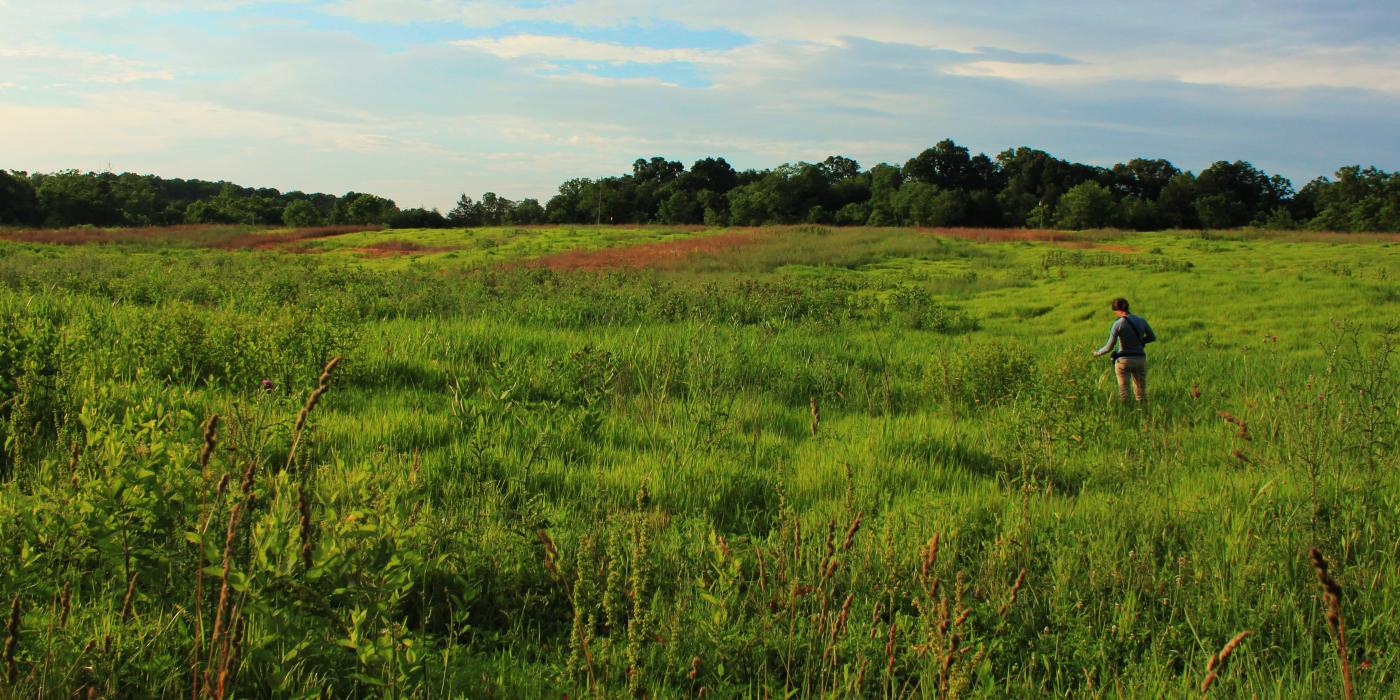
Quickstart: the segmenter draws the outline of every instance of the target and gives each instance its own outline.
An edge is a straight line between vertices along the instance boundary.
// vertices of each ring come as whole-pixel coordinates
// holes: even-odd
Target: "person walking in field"
[[[1155,334],[1146,320],[1129,312],[1129,302],[1124,298],[1115,298],[1110,305],[1117,318],[1111,327],[1107,343],[1092,354],[1095,358],[1112,352],[1121,402],[1126,403],[1129,397],[1129,382],[1131,381],[1136,402],[1146,403],[1146,360],[1145,345],[1156,340]],[[1116,345],[1119,349],[1114,351]]]

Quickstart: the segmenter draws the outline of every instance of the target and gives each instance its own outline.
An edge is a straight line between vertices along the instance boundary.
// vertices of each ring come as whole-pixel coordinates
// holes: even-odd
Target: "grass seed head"
[[[17,593],[12,599],[7,625],[6,640],[4,646],[3,655],[7,671],[7,682],[12,687],[18,682],[18,666],[16,655],[21,633],[21,605],[20,598]]]
[[[1209,660],[1207,666],[1207,674],[1201,685],[1201,692],[1206,693],[1218,678],[1230,656],[1250,633],[1249,629],[1239,633],[1226,643],[1224,647]]]

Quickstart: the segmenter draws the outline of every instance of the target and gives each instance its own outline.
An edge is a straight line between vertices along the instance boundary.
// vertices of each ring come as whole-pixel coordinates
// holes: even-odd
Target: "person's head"
[[[1129,301],[1122,297],[1113,299],[1111,306],[1112,310],[1119,316],[1125,316],[1129,314]]]

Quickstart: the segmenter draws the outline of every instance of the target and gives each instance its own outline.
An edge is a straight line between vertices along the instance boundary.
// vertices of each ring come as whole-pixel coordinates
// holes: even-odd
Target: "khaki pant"
[[[1141,402],[1147,401],[1146,388],[1146,359],[1142,357],[1120,357],[1115,362],[1115,369],[1119,390],[1120,400],[1126,403],[1129,399],[1129,384],[1130,378],[1136,401]]]

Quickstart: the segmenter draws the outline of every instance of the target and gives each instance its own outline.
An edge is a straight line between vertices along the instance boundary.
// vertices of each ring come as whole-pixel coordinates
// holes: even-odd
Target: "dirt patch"
[[[527,260],[522,263],[526,268],[548,268],[552,270],[597,270],[627,268],[644,268],[669,267],[691,256],[699,254],[712,254],[744,247],[755,244],[758,240],[755,232],[742,231],[670,241],[664,241],[592,250],[574,250]]]

